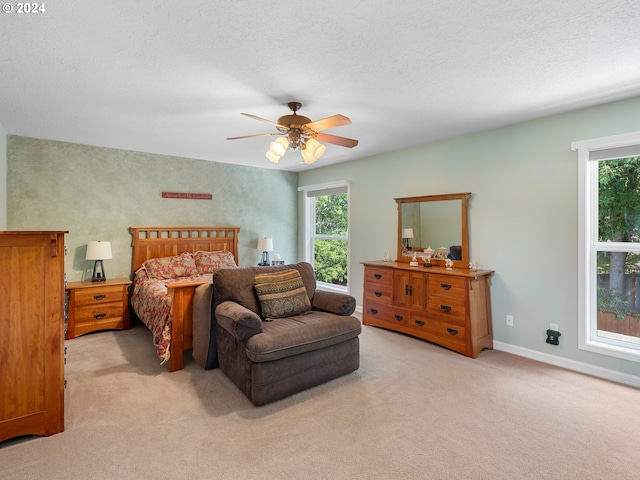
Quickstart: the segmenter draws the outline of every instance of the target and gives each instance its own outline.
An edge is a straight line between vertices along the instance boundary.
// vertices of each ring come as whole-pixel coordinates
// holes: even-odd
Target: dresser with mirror
[[[400,198],[395,199],[398,207],[397,256],[395,261],[364,261],[364,285],[363,324],[392,330],[427,340],[475,359],[482,349],[493,349],[490,291],[490,281],[493,271],[477,269],[470,263],[467,218],[468,202],[472,193],[461,193]]]

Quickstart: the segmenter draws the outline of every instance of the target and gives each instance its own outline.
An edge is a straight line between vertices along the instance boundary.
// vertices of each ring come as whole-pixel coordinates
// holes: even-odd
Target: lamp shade
[[[264,238],[259,238],[257,248],[257,250],[265,252],[269,252],[273,251],[273,242],[272,238],[262,237]]]
[[[275,141],[271,143],[270,150],[273,154],[279,157],[283,156],[289,146],[289,141],[287,137],[278,137]]]
[[[87,246],[86,259],[89,260],[103,260],[112,258],[111,243],[108,241],[90,241]]]
[[[412,238],[414,237],[413,230],[412,228],[406,228],[402,230],[402,237],[405,238]]]

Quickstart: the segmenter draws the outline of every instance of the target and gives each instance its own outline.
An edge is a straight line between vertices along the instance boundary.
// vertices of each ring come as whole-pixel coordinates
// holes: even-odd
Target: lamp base
[[[258,266],[270,266],[270,262],[268,253],[267,251],[263,251],[261,260]]]
[[[102,260],[96,260],[94,264],[94,266],[92,278],[92,282],[101,282],[106,280],[106,278],[104,272]]]

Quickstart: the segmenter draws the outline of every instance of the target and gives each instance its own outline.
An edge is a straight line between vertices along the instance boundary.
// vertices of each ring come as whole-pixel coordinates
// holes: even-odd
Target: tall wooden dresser
[[[400,332],[433,342],[473,358],[477,357],[482,348],[493,349],[492,324],[490,294],[490,281],[493,271],[456,268],[449,270],[442,266],[424,267],[411,267],[408,263],[372,261],[364,263],[364,290],[363,323]]]
[[[0,231],[0,328],[3,338],[0,345],[0,441],[20,435],[41,435],[48,436],[64,430],[64,238],[65,231],[41,231],[33,232],[11,231]]]

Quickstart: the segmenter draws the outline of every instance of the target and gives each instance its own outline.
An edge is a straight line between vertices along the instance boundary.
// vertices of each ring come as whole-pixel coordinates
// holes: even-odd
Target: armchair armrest
[[[215,315],[217,323],[235,337],[240,340],[246,340],[254,335],[262,332],[262,320],[258,315],[249,309],[235,302],[229,301],[224,301],[216,308]]]
[[[353,296],[336,292],[329,292],[317,289],[313,297],[312,308],[316,310],[320,310],[343,316],[349,316],[355,311],[356,305],[356,301]]]

